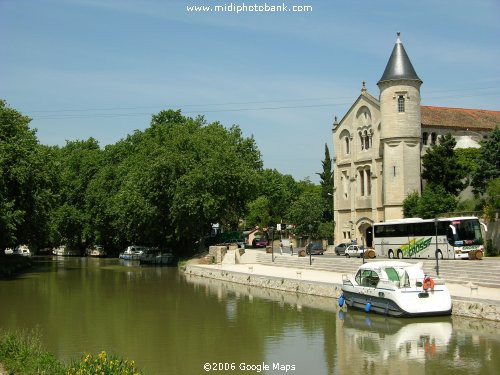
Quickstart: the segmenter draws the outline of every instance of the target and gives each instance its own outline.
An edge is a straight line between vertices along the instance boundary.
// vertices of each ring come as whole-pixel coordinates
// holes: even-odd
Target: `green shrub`
[[[486,242],[486,246],[485,253],[486,256],[498,256],[498,251],[493,245],[492,239],[488,239]]]
[[[57,375],[65,373],[64,366],[51,354],[44,350],[38,330],[23,330],[12,332],[0,332],[0,360],[7,371],[17,374],[26,374],[24,375],[38,374]]]

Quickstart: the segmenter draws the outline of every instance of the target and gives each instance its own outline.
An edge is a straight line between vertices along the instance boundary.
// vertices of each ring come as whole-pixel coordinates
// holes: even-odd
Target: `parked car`
[[[309,255],[309,254],[314,255],[323,255],[324,251],[323,244],[321,243],[309,243],[306,247],[306,254]]]
[[[345,255],[345,251],[350,244],[351,243],[339,243],[335,248],[335,254],[338,256],[342,255],[343,256]]]
[[[254,238],[252,242],[252,245],[253,247],[264,248],[268,245],[268,242],[266,238],[265,237],[262,237],[258,238]]]
[[[349,258],[350,257],[362,257],[364,252],[364,247],[353,244],[352,244],[348,246],[345,251],[345,256]]]

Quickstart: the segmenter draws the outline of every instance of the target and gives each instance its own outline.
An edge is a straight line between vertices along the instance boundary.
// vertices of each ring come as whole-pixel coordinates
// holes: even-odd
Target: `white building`
[[[421,158],[429,146],[437,141],[438,136],[451,132],[458,139],[457,147],[479,147],[478,142],[500,123],[500,111],[421,106],[420,93],[421,80],[414,69],[398,34],[397,40],[384,72],[378,83],[380,92],[379,99],[367,92],[364,82],[359,96],[339,123],[336,118],[333,127],[334,215],[336,241],[347,241],[355,239],[371,247],[373,223],[403,217],[402,204],[407,195],[415,191],[420,193],[422,188],[421,169]]]

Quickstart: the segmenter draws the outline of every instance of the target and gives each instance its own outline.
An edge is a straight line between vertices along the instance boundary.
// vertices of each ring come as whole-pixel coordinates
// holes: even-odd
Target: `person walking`
[[[280,253],[282,256],[283,252],[283,243],[281,239],[280,241]]]
[[[289,243],[289,244],[291,256],[293,256],[293,245],[291,239]]]

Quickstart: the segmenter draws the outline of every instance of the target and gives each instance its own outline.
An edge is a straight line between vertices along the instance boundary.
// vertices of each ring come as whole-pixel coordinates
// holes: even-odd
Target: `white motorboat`
[[[75,249],[71,249],[67,247],[65,246],[67,245],[62,245],[58,247],[53,249],[52,251],[53,255],[60,256],[78,256],[80,255],[79,251]]]
[[[350,308],[362,309],[366,311],[392,316],[401,317],[451,315],[452,305],[450,294],[442,279],[429,277],[423,273],[422,263],[414,264],[396,261],[367,262],[359,268],[354,278],[343,275],[342,289],[343,294],[339,299],[339,305],[345,304]]]
[[[101,245],[96,245],[88,249],[87,250],[87,255],[91,257],[104,257],[107,255],[105,250],[103,246]]]
[[[125,260],[140,260],[145,254],[157,251],[157,248],[155,248],[144,246],[132,245],[127,247],[125,251],[119,254],[119,258]]]

